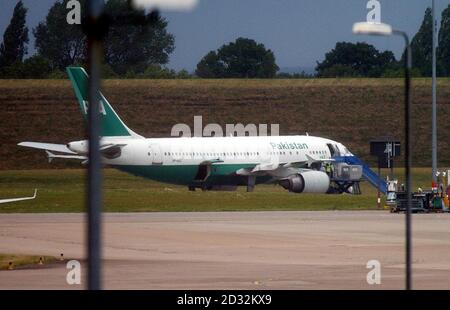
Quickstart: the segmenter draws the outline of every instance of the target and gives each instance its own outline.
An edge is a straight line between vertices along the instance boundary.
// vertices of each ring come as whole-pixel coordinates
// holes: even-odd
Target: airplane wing
[[[290,175],[298,172],[301,168],[293,165],[293,163],[278,164],[270,163],[265,163],[263,164],[258,164],[252,168],[242,168],[234,172],[238,175],[245,176],[263,176],[268,175],[273,177]]]
[[[275,164],[271,163],[259,164],[254,167],[251,171],[251,172],[255,172],[266,171],[266,172],[273,171],[278,169],[287,168],[302,168],[309,167],[314,163],[332,162],[335,159],[316,159],[307,154],[306,155],[307,160],[305,161],[290,162],[284,163]]]
[[[261,172],[265,172],[272,171],[277,169],[281,166],[283,166],[279,164],[268,163],[264,164],[259,164],[254,167],[250,172],[252,173]]]
[[[16,198],[6,199],[2,199],[0,200],[0,204],[15,202],[27,200],[31,200],[36,198],[37,193],[37,189],[35,189],[34,194],[34,195],[30,197]]]
[[[310,170],[308,167],[315,163],[327,162],[331,162],[335,159],[316,159],[306,154],[307,160],[303,161],[292,162],[282,163],[263,163],[255,165],[253,168],[245,168],[237,170],[236,173],[237,175],[248,176],[253,176],[251,175],[259,176],[263,175],[280,176],[284,176],[295,173],[298,173],[299,170],[304,171]]]
[[[49,151],[64,153],[69,154],[77,154],[65,146],[67,145],[61,144],[43,143],[37,142],[22,142],[18,144],[20,146]]]
[[[305,154],[307,158],[307,160],[308,166],[309,166],[314,163],[319,162],[332,162],[336,160],[332,159],[316,159],[307,154]]]
[[[106,152],[112,150],[110,149],[121,148],[127,145],[128,144],[118,144],[108,143],[110,144],[101,145],[100,148],[100,152]]]
[[[72,159],[81,160],[85,162],[87,161],[88,157],[77,153],[70,150],[66,145],[62,144],[43,143],[37,142],[22,142],[18,144],[20,146],[44,150],[46,152],[49,162],[56,158],[67,159]],[[110,144],[101,145],[100,149],[101,153],[105,156],[110,156],[114,157],[126,144]],[[57,152],[58,154],[53,153]]]

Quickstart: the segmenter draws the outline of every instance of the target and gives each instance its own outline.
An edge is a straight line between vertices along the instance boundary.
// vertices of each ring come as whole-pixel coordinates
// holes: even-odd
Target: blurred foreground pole
[[[100,87],[99,68],[103,53],[102,39],[104,35],[101,21],[104,5],[104,0],[88,0],[87,7],[88,11],[88,15],[85,27],[88,37],[89,77],[89,98],[88,121],[89,156],[88,175],[88,261],[88,290],[99,290],[102,288],[101,283],[101,235],[102,227],[101,223],[102,201],[102,188],[101,157],[99,148],[101,131],[100,118]]]
[[[108,30],[108,20],[104,14],[104,8],[105,4],[104,0],[87,0],[87,7],[88,11],[87,18],[84,23],[83,27],[88,39],[89,75],[89,96],[88,123],[89,131],[88,135],[89,143],[88,190],[88,289],[93,290],[98,290],[102,289],[101,282],[101,244],[102,220],[101,222],[102,190],[101,157],[100,150],[101,121],[100,114],[100,65],[104,55],[103,44],[103,40]],[[137,9],[143,9],[148,8],[156,12],[149,17],[157,18],[157,8],[166,8],[171,10],[186,9],[191,9],[197,4],[198,0],[128,0],[127,2],[132,5]]]
[[[394,31],[393,33],[401,36],[404,38],[406,47],[405,72],[405,147],[405,167],[406,189],[407,200],[406,221],[406,290],[412,290],[412,244],[411,231],[412,195],[412,186],[411,171],[412,159],[411,136],[411,114],[412,110],[411,89],[411,79],[412,59],[412,55],[409,37],[405,32],[399,31]]]
[[[406,224],[406,290],[412,290],[412,235],[411,237],[412,230],[411,226],[412,200],[412,182],[411,169],[412,163],[411,130],[411,116],[412,112],[411,89],[411,82],[412,54],[408,36],[404,33],[406,45],[407,56],[405,72],[405,119],[406,147],[405,151],[407,190],[407,201]]]

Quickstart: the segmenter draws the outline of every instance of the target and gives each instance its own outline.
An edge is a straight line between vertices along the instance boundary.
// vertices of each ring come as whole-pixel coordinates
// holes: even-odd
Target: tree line
[[[262,44],[247,38],[240,38],[206,54],[199,62],[193,75],[186,70],[177,72],[167,67],[170,55],[175,50],[175,37],[167,31],[168,21],[161,16],[132,9],[126,0],[109,0],[104,8],[110,21],[110,27],[104,42],[105,55],[102,67],[102,77],[107,78],[299,78],[324,77],[402,77],[403,71],[404,53],[399,61],[391,51],[380,52],[372,45],[364,43],[337,42],[334,48],[326,54],[323,61],[317,63],[315,75],[300,73],[292,74],[280,72],[273,52]],[[29,39],[29,30],[26,25],[27,10],[20,0],[16,5],[9,25],[5,30],[0,48],[0,78],[65,78],[65,67],[73,65],[85,65],[87,61],[87,54],[86,38],[81,26],[68,24],[66,18],[68,12],[66,8],[68,0],[58,0],[50,9],[45,19],[32,30],[35,41],[36,54],[26,58]],[[427,8],[422,24],[411,42],[413,57],[413,76],[431,76],[432,40],[432,20],[431,9]],[[439,76],[450,76],[450,4],[442,13],[441,25],[438,38],[438,53],[437,64]],[[80,0],[83,13],[86,0]],[[134,22],[151,19],[151,23]]]
[[[405,52],[399,61],[395,59],[394,54],[390,51],[380,52],[374,46],[364,43],[358,43],[338,42],[333,50],[327,53],[323,61],[317,63],[316,69],[318,77],[400,77],[404,75],[403,66],[405,59]],[[432,73],[432,29],[433,25],[431,8],[427,8],[424,17],[423,21],[418,31],[411,41],[413,71],[412,72],[413,76],[431,77]],[[450,4],[442,13],[441,25],[438,36],[437,61],[437,74],[440,76],[450,76]]]
[[[65,77],[65,68],[72,65],[85,65],[87,61],[87,53],[86,38],[81,25],[72,25],[67,22],[67,4],[69,0],[59,0],[51,7],[45,19],[36,26],[32,31],[35,41],[36,54],[24,60],[27,51],[28,35],[29,30],[26,26],[26,18],[27,10],[20,0],[15,7],[12,18],[9,25],[5,31],[0,49],[0,73],[2,77],[17,78],[26,78]],[[150,77],[185,76],[187,71],[175,72],[164,67],[168,63],[170,54],[175,50],[175,37],[167,31],[168,22],[165,18],[141,11],[133,10],[127,0],[109,0],[105,5],[105,10],[109,19],[109,30],[104,41],[104,48],[105,52],[102,69],[103,77],[132,77],[140,75]],[[86,0],[81,0],[81,13],[85,12]],[[152,22],[140,22],[149,20]]]

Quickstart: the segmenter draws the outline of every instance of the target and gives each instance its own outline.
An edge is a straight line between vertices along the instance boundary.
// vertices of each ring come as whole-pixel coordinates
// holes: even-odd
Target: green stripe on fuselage
[[[189,185],[194,183],[194,179],[198,171],[199,165],[157,165],[141,166],[126,165],[122,166],[112,166],[115,168],[128,173],[138,176],[161,182],[182,185]],[[211,175],[204,184],[219,185],[245,185],[247,177],[235,175],[236,171],[243,168],[253,168],[257,164],[214,164],[212,166]],[[266,183],[271,177],[257,177],[257,183]]]

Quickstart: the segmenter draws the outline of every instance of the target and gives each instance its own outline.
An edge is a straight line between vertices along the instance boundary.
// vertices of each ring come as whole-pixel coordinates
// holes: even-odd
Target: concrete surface
[[[104,235],[104,287],[108,289],[404,289],[404,214],[391,214],[385,211],[327,211],[323,212],[254,212],[105,214]],[[48,255],[59,256],[63,252],[66,259],[77,259],[81,261],[83,278],[82,285],[67,285],[65,262],[8,271],[0,271],[0,289],[84,289],[86,272],[85,253],[85,217],[81,214],[0,214],[0,253]],[[450,289],[450,214],[421,214],[413,216],[414,247],[413,258],[413,271],[414,289]],[[381,263],[381,285],[367,285],[367,261],[374,259]]]

